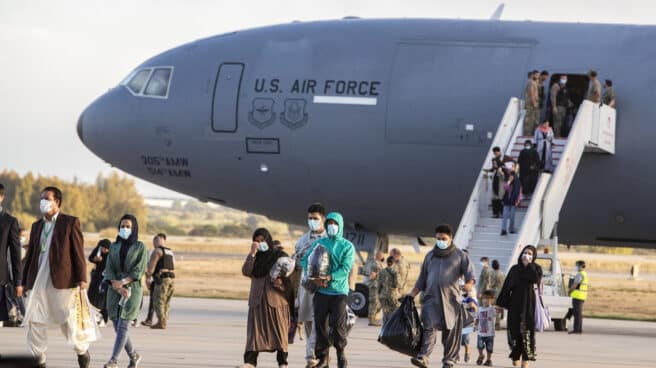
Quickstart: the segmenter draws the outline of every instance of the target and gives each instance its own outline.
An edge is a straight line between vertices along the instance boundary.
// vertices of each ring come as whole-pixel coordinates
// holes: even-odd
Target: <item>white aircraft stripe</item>
[[[314,96],[313,102],[317,104],[334,104],[357,105],[364,105],[373,106],[377,105],[377,97],[357,97],[335,96]]]

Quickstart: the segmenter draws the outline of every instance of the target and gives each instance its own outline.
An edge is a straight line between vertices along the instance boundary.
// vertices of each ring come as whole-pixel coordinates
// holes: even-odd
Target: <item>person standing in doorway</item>
[[[524,99],[526,112],[523,127],[523,134],[526,135],[530,134],[535,128],[539,120],[539,100],[537,84],[538,80],[538,71],[532,71],[528,73],[528,79],[524,91]]]
[[[376,252],[375,256],[367,261],[364,268],[364,271],[366,279],[365,281],[369,289],[369,301],[368,312],[369,326],[381,326],[380,322],[377,318],[378,313],[381,311],[381,303],[379,297],[378,281],[377,279],[381,271],[383,270],[385,257],[383,252],[379,250]]]
[[[582,334],[582,318],[583,304],[587,298],[587,294],[589,283],[588,275],[585,269],[586,265],[582,259],[576,262],[577,273],[569,289],[569,294],[572,299],[572,307],[574,319],[574,329],[568,333],[572,334]]]
[[[306,338],[306,368],[313,368],[318,362],[315,355],[316,335],[316,331],[314,327],[314,315],[313,298],[315,293],[311,292],[301,285],[307,278],[307,272],[302,269],[301,262],[316,241],[328,237],[324,228],[325,216],[325,208],[320,203],[316,203],[309,206],[307,213],[307,221],[309,229],[304,235],[299,238],[295,246],[295,252],[293,256],[296,262],[296,272],[301,273],[299,284],[295,286],[298,290],[297,297],[298,310],[297,317],[298,322],[303,324]]]
[[[567,136],[568,130],[566,119],[568,109],[574,106],[571,100],[567,86],[568,77],[564,74],[560,76],[559,80],[552,85],[550,95],[550,99],[552,108],[553,126],[554,132],[556,136],[563,137]]]
[[[596,104],[599,104],[601,100],[601,85],[597,77],[597,72],[594,70],[590,70],[588,74],[589,79],[589,84],[588,89],[586,95],[586,99],[591,101]]]
[[[607,105],[610,107],[615,108],[615,105],[616,97],[614,89],[612,80],[606,79],[604,85],[604,90],[603,94],[602,99],[603,104]]]
[[[429,364],[428,360],[436,344],[437,331],[441,331],[441,339],[444,350],[442,364],[443,368],[452,368],[458,360],[462,336],[463,320],[462,297],[459,282],[461,277],[465,282],[463,287],[465,291],[472,291],[475,281],[474,270],[467,254],[458,248],[453,242],[453,232],[450,225],[444,224],[435,227],[436,241],[435,246],[426,256],[423,262],[419,276],[414,287],[408,296],[415,298],[419,293],[423,293],[423,307],[421,313],[421,317],[424,328],[421,350],[417,356],[411,359],[412,364],[421,368],[427,368]]]
[[[41,191],[39,207],[43,217],[32,225],[28,250],[22,280],[25,290],[28,294],[26,313],[23,324],[28,327],[27,335],[28,351],[38,359],[41,367],[45,367],[48,344],[47,331],[49,325],[58,325],[65,336],[70,332],[69,315],[79,312],[76,307],[69,304],[75,293],[86,291],[87,285],[87,266],[84,248],[84,242],[79,219],[60,212],[64,195],[57,187],[46,187]],[[79,368],[88,368],[91,360],[88,342],[72,346],[76,352]]]
[[[545,112],[545,103],[546,99],[545,88],[545,83],[548,83],[549,73],[547,70],[542,70],[539,75],[538,84],[537,86],[538,90],[538,97],[540,113],[539,118],[540,120],[546,118]]]

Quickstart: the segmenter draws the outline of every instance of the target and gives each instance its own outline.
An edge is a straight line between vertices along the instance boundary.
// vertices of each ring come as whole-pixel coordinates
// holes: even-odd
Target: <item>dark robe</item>
[[[525,266],[520,262],[511,268],[505,280],[497,301],[498,305],[508,309],[508,328],[511,347],[510,359],[517,360],[523,358],[526,360],[535,360],[535,342],[534,338],[535,328],[535,305],[536,301],[534,287],[540,283],[542,275],[542,270],[540,266],[534,262]]]
[[[524,194],[528,195],[532,194],[537,183],[541,163],[539,155],[536,149],[531,148],[529,149],[525,149],[520,152],[518,159],[518,163],[520,167],[520,179],[522,183]]]

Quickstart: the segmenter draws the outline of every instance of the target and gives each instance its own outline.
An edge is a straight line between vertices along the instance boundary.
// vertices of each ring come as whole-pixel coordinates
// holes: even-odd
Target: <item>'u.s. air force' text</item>
[[[254,85],[254,91],[257,93],[281,93],[304,94],[340,95],[347,96],[378,96],[381,83],[380,81],[360,80],[351,80],[329,79],[325,80],[305,79],[296,79],[285,86],[286,83],[277,78],[256,78]]]

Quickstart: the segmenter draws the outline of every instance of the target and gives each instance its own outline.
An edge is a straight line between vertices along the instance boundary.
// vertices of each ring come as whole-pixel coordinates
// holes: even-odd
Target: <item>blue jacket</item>
[[[331,280],[326,288],[321,288],[317,291],[322,294],[333,295],[349,295],[349,277],[354,261],[355,249],[353,244],[343,237],[343,233],[344,223],[342,215],[336,212],[327,214],[326,221],[331,220],[336,221],[340,227],[337,236],[329,236],[325,238],[317,240],[305,254],[301,261],[302,268],[307,271],[309,257],[316,246],[320,244],[326,248],[330,255],[330,272]],[[327,229],[327,223],[323,224]]]

